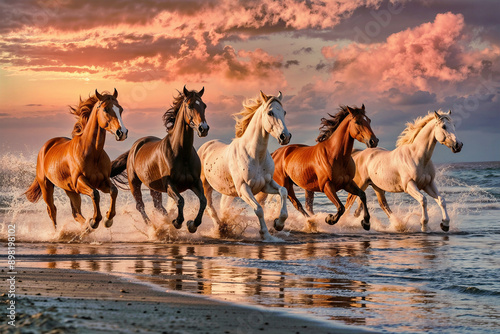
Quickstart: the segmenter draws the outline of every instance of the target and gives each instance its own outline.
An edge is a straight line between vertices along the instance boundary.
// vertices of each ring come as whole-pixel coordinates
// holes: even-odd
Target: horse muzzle
[[[366,144],[368,148],[373,148],[377,147],[379,140],[377,137],[373,137],[371,138],[364,143]]]
[[[285,132],[282,132],[279,137],[278,139],[278,143],[281,145],[286,145],[290,142],[292,135],[291,133],[285,134]]]
[[[206,137],[208,134],[209,128],[210,128],[206,122],[202,122],[200,125],[193,127],[195,128],[197,132],[199,137]]]
[[[123,131],[119,129],[114,133],[116,141],[123,141],[127,138],[128,134],[128,130],[126,129]]]
[[[461,142],[456,142],[451,148],[451,149],[453,153],[457,153],[460,152],[463,146],[463,143]]]

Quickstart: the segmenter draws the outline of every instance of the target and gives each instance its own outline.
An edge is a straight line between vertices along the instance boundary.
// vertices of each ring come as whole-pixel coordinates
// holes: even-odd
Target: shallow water
[[[372,230],[367,232],[362,229],[357,218],[349,214],[333,227],[324,224],[325,213],[335,211],[324,196],[316,196],[316,215],[310,225],[289,205],[290,216],[284,231],[274,234],[285,242],[268,244],[259,241],[256,219],[246,206],[237,201],[228,214],[228,221],[237,228],[230,238],[220,239],[206,215],[198,233],[191,235],[185,229],[175,230],[159,217],[154,217],[153,222],[158,228],[146,227],[141,221],[130,195],[123,192],[119,196],[118,215],[111,229],[100,228],[89,235],[80,235],[81,227],[72,221],[67,198],[60,192],[57,197],[60,230],[55,233],[42,202],[32,205],[18,196],[31,180],[29,159],[18,158],[15,170],[25,171],[12,183],[4,181],[0,193],[3,223],[0,237],[5,240],[7,222],[15,222],[19,266],[75,269],[105,272],[146,281],[167,289],[206,295],[234,302],[241,302],[309,314],[350,325],[361,325],[377,331],[402,332],[492,333],[500,326],[500,163],[439,165],[438,186],[447,200],[451,223],[450,233],[440,231],[440,209],[429,199],[430,233],[419,232],[420,208],[412,198],[403,194],[392,194],[387,197],[396,217],[390,221],[379,208],[373,193],[368,193],[372,219]],[[193,194],[186,194],[186,219],[192,219],[198,210]],[[274,197],[265,204],[270,227],[273,218],[279,212]],[[0,159],[0,179],[12,173]],[[90,212],[90,202],[85,201],[84,212]],[[174,217],[174,208],[168,207],[170,218]],[[109,203],[103,199],[103,212]],[[151,203],[146,210],[151,213]]]

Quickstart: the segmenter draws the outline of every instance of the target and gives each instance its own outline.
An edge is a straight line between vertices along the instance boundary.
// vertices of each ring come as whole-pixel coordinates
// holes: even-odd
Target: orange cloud
[[[332,81],[340,82],[348,87],[352,84],[369,91],[383,92],[395,87],[406,93],[417,91],[432,91],[433,86],[443,83],[455,83],[463,81],[470,76],[478,73],[486,60],[499,58],[500,49],[496,47],[478,49],[473,46],[471,36],[464,32],[465,23],[462,15],[448,12],[444,14],[438,14],[433,22],[423,24],[414,28],[395,33],[388,37],[385,43],[369,44],[358,44],[354,43],[344,47],[335,46],[323,48],[322,53],[327,60],[333,61],[331,68]]]

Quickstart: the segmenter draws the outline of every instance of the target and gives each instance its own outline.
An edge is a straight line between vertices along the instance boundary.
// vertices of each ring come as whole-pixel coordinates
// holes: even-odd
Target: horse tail
[[[24,194],[30,202],[35,203],[39,200],[42,194],[41,188],[36,178],[35,179],[31,185],[28,189]]]
[[[127,167],[127,162],[130,151],[127,151],[119,156],[119,157],[112,161],[110,178],[111,178],[113,183],[119,188],[123,190],[130,190],[128,186],[128,179],[126,167]]]

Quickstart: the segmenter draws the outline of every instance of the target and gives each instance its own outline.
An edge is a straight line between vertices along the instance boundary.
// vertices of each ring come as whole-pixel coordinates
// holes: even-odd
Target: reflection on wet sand
[[[399,321],[416,314],[432,312],[427,305],[432,305],[435,296],[424,289],[419,289],[419,282],[413,277],[408,277],[408,286],[388,284],[382,268],[391,268],[391,272],[400,271],[403,279],[406,271],[425,266],[431,268],[437,255],[433,252],[438,242],[442,247],[447,239],[383,239],[342,242],[326,242],[278,245],[232,244],[208,244],[196,245],[152,244],[46,245],[46,260],[43,256],[38,259],[49,268],[71,269],[106,272],[121,275],[132,275],[137,278],[163,287],[167,289],[213,296],[230,301],[264,305],[274,307],[331,309],[323,314],[328,318],[350,324],[365,325],[377,323],[377,317],[373,317],[373,311],[386,321],[388,317],[399,317]],[[370,309],[371,317],[367,317],[364,309]],[[420,308],[422,312],[414,312],[414,308]]]

